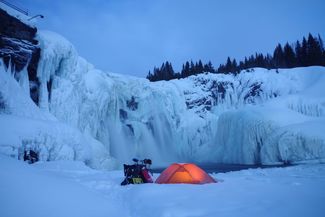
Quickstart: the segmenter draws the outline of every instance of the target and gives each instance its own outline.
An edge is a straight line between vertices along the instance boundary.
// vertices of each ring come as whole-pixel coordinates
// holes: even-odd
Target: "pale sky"
[[[171,61],[175,70],[180,70],[182,63],[188,60],[196,61],[201,58],[204,62],[210,59],[215,67],[225,62],[227,56],[234,57],[238,60],[255,52],[272,53],[277,43],[294,42],[310,32],[315,35],[320,34],[325,41],[325,0],[319,0],[167,0],[8,0],[29,10],[30,14],[42,14],[46,17],[37,22],[38,28],[54,31],[66,37],[75,47],[80,55],[101,70],[143,77],[155,66],[159,66],[165,61]]]

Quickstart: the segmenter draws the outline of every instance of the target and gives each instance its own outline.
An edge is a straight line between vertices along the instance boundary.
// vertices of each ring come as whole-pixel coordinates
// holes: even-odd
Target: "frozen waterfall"
[[[274,140],[274,132],[285,126],[289,126],[292,122],[283,123],[275,117],[268,119],[268,112],[273,114],[286,112],[287,116],[296,116],[298,112],[303,120],[310,117],[309,112],[321,120],[323,116],[324,98],[319,99],[308,106],[298,106],[304,103],[309,104],[307,98],[300,95],[317,81],[317,77],[323,77],[324,68],[316,67],[287,70],[279,70],[253,69],[248,72],[243,72],[237,76],[229,75],[205,74],[168,82],[163,81],[151,83],[143,79],[102,72],[96,69],[79,56],[70,43],[50,32],[40,33],[40,39],[43,43],[40,67],[38,73],[42,82],[47,82],[53,78],[49,106],[50,112],[60,120],[76,127],[104,144],[111,156],[122,162],[127,162],[133,157],[143,158],[148,157],[158,164],[174,161],[195,161],[254,164],[255,163],[274,163],[288,161],[304,160],[304,156],[289,158],[278,154],[281,150],[279,140]],[[321,151],[312,155],[314,159],[323,158],[325,154]],[[291,133],[307,140],[315,138],[299,133]],[[324,147],[324,138],[317,138],[320,150]],[[293,96],[299,96],[299,103],[293,100]],[[292,100],[287,103],[283,102],[291,96]],[[263,106],[268,107],[270,111],[263,111]],[[41,104],[47,104],[45,99]]]
[[[75,145],[89,148],[83,149],[81,159],[91,162],[93,167],[106,168],[113,165],[112,157],[117,160],[117,165],[130,161],[133,157],[144,158],[151,158],[156,166],[175,161],[214,162],[248,164],[262,163],[266,164],[283,163],[310,160],[320,160],[325,158],[325,139],[322,133],[325,129],[325,95],[315,93],[324,92],[325,80],[325,67],[312,67],[281,70],[269,70],[257,68],[241,72],[238,76],[221,74],[202,74],[184,79],[168,81],[150,82],[144,79],[104,72],[97,69],[79,56],[74,48],[67,40],[52,32],[40,32],[38,36],[41,49],[41,56],[37,74],[40,84],[39,108],[44,113],[72,128],[79,130],[84,141],[70,139],[72,151],[76,151]],[[22,78],[21,85],[26,90],[26,79]],[[73,159],[73,153],[67,157]],[[60,144],[65,141],[55,141]]]

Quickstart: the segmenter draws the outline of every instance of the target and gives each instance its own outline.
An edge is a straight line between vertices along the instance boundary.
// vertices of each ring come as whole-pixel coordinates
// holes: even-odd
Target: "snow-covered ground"
[[[325,198],[325,164],[310,164],[283,168],[261,169],[252,169],[235,172],[212,174],[212,176],[220,182],[213,184],[198,185],[184,184],[151,184],[120,186],[123,176],[123,171],[113,171],[107,172],[90,169],[81,162],[77,161],[64,161],[40,162],[32,165],[0,155],[0,216],[12,217],[21,216],[42,217],[46,216],[61,217],[117,216],[144,217],[148,216],[167,217],[176,217],[249,216],[268,216],[273,217],[304,216],[323,217],[325,212],[324,202]],[[157,178],[159,174],[153,174]]]

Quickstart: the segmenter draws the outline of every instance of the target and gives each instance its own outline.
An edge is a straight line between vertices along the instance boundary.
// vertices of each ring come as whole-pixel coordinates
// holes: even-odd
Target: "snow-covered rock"
[[[38,103],[38,83],[39,83],[36,76],[38,63],[40,54],[40,50],[38,42],[35,38],[37,28],[32,26],[27,20],[29,17],[10,7],[11,3],[7,1],[0,2],[0,18],[1,22],[0,31],[1,32],[0,39],[0,59],[4,62],[6,67],[11,69],[14,74],[17,81],[26,81],[24,87],[28,92],[28,93],[36,104]],[[21,77],[25,77],[22,80]]]

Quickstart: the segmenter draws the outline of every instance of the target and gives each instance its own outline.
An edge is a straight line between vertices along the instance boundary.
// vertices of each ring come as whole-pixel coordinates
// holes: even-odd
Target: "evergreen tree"
[[[266,64],[265,63],[264,55],[260,53],[261,54],[257,54],[256,52],[254,62],[254,66],[252,67],[260,67],[265,68]]]
[[[272,57],[270,54],[267,54],[264,58],[265,68],[270,69],[274,68]]]
[[[184,78],[190,76],[190,66],[188,61],[186,61],[185,66],[184,64],[181,72],[181,77]]]
[[[276,68],[281,68],[285,66],[284,61],[284,57],[283,50],[281,44],[278,44],[274,51],[273,56],[273,61]]]
[[[192,60],[191,59],[190,67],[190,71],[189,69],[190,75],[194,75],[195,73],[195,66]]]
[[[199,60],[197,67],[197,73],[203,73],[204,72],[204,68],[201,60]]]
[[[322,52],[322,56],[321,65],[324,66],[325,66],[325,50],[323,41],[318,33],[318,39]]]
[[[324,46],[323,41],[319,34],[318,35],[318,41],[320,46],[323,51],[324,51]]]
[[[198,74],[199,73],[198,68],[198,62],[195,62],[194,69],[193,70],[193,74]]]
[[[299,41],[297,39],[295,46],[295,52],[296,62],[296,66],[301,66],[302,64],[302,58],[303,60],[302,53],[302,47]]]
[[[247,58],[248,57],[245,57],[244,62],[244,64],[243,69],[247,69],[249,64],[249,62]]]
[[[286,43],[283,49],[284,55],[284,64],[285,64],[284,66],[288,68],[292,68],[292,67],[296,66],[296,58],[293,48],[288,44],[290,43]]]
[[[238,63],[235,59],[228,57],[225,64],[220,64],[218,68],[215,70],[210,60],[207,64],[203,64],[201,60],[200,60],[194,64],[192,60],[183,64],[182,69],[180,73],[175,73],[171,63],[167,61],[162,64],[160,68],[154,67],[153,72],[149,71],[147,77],[150,81],[167,80],[178,78],[184,78],[193,75],[205,72],[218,73],[238,73],[244,69],[256,67],[261,67],[270,69],[275,68],[285,68],[300,67],[316,65],[320,65],[325,66],[325,51],[323,41],[320,36],[314,37],[309,32],[308,39],[303,37],[302,41],[297,40],[292,46],[287,42],[283,47],[279,43],[274,50],[273,55],[268,54],[264,55],[261,53],[255,53],[255,55],[251,55]]]
[[[245,69],[244,63],[245,62],[241,61],[240,60],[239,64],[238,68],[239,66],[239,71],[243,70],[244,69]]]
[[[225,67],[225,71],[223,72],[227,74],[230,73],[232,70],[232,62],[229,56],[227,59],[227,61]]]
[[[222,64],[220,64],[217,70],[217,73],[224,73],[225,66]]]
[[[255,67],[255,60],[254,55],[251,55],[248,60],[248,68],[252,68]]]
[[[307,50],[308,50],[307,41],[305,37],[303,37],[301,48],[301,66],[306,66],[308,65]]]
[[[146,78],[151,81],[152,80],[152,76],[154,75],[152,75],[150,70],[149,69],[148,76],[147,74]]]
[[[232,62],[231,71],[231,72],[236,74],[240,72],[239,71],[236,59],[234,58]]]
[[[315,38],[309,33],[308,37],[307,46],[307,64],[308,66],[315,65],[321,65],[322,59],[322,54],[323,54],[321,46],[317,38]]]
[[[152,74],[150,70],[148,74],[147,76],[147,80],[148,79],[151,81],[168,80],[174,79],[175,78],[175,74],[172,65],[167,60],[166,62],[162,64],[160,68],[158,68],[154,67],[153,72]]]
[[[215,72],[215,70],[210,60],[208,63],[204,65],[204,70],[203,68],[204,72],[216,73]]]

